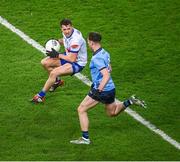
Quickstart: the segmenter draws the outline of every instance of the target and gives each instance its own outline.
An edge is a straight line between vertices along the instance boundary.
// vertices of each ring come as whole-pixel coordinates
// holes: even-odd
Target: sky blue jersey
[[[90,68],[93,85],[93,88],[97,89],[103,77],[100,71],[105,68],[109,69],[110,60],[110,56],[109,53],[102,48],[100,48],[93,54],[90,64]],[[104,91],[109,91],[115,88],[114,82],[113,81],[110,75],[110,78],[106,85],[105,86],[103,90]],[[110,71],[109,72],[110,74]]]

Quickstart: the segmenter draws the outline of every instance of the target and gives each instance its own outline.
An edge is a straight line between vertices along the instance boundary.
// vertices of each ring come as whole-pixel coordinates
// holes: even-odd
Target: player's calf
[[[53,84],[49,90],[49,92],[53,92],[59,87],[60,87],[64,85],[64,80],[59,80],[57,81]]]

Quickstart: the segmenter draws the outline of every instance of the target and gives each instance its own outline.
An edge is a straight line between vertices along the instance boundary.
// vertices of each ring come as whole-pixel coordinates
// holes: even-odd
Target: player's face
[[[90,48],[91,50],[92,48],[93,42],[88,39],[87,38],[88,45]]]
[[[70,24],[68,25],[62,25],[61,28],[62,31],[65,36],[68,37],[72,34],[73,28]]]

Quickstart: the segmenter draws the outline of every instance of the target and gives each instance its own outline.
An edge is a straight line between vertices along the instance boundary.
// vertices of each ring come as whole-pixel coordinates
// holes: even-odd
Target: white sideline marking
[[[180,143],[173,139],[161,130],[156,127],[156,126],[152,124],[141,116],[135,111],[129,108],[128,108],[124,111],[127,113],[142,124],[160,136],[166,141],[168,142],[176,148],[180,150]],[[15,33],[19,36],[25,41],[29,44],[40,51],[46,56],[44,47],[42,46],[37,42],[32,39],[24,33],[11,24],[5,19],[0,16],[0,23],[10,30]],[[74,75],[84,83],[89,86],[90,86],[92,82],[85,76],[80,73]]]

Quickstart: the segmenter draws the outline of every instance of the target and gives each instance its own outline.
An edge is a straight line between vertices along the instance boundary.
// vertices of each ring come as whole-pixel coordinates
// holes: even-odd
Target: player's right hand
[[[50,48],[53,50],[51,51],[46,51],[47,56],[50,56],[50,58],[58,58],[60,53],[55,50],[56,49]]]
[[[101,91],[100,93],[99,89],[97,89],[93,88],[92,91],[93,95],[98,98],[100,98],[100,97]]]

